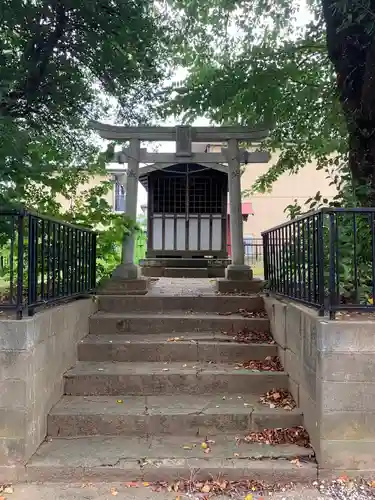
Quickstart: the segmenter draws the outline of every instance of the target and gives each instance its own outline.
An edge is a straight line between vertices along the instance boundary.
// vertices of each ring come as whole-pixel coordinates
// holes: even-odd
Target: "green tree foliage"
[[[5,0],[0,7],[0,150],[1,202],[14,200],[30,202],[30,187],[34,195],[35,183],[42,184],[54,192],[66,194],[84,180],[87,174],[104,168],[96,146],[86,127],[87,120],[109,113],[108,97],[116,103],[117,111],[126,122],[143,120],[146,110],[143,105],[150,97],[162,75],[160,71],[165,42],[162,20],[149,0],[139,0],[129,2],[102,0],[97,2],[72,0],[35,1]],[[41,195],[42,206],[48,201]]]
[[[180,18],[192,32],[191,40],[181,45],[176,59],[188,70],[188,77],[174,92],[168,106],[163,108],[164,113],[182,115],[187,122],[198,116],[205,116],[217,123],[252,125],[263,122],[274,126],[265,147],[281,152],[277,163],[258,179],[253,189],[264,192],[271,188],[274,181],[285,172],[294,173],[315,158],[318,170],[323,168],[340,193],[330,204],[319,192],[308,201],[309,208],[318,208],[324,205],[375,206],[375,123],[374,118],[375,104],[374,79],[375,63],[374,22],[375,2],[324,0],[320,2],[310,0],[304,6],[304,22],[298,22],[297,2],[258,0],[252,2],[245,0],[205,0],[171,0],[180,10]],[[323,263],[325,270],[325,294],[337,293],[340,301],[365,302],[372,293],[372,226],[368,215],[360,216],[354,227],[352,216],[337,216],[339,255],[336,280],[338,291],[330,290],[327,258]],[[273,271],[285,275],[285,269],[298,274],[306,271],[307,260],[302,246],[310,247],[310,241],[298,238],[284,240],[286,254]],[[307,209],[293,204],[286,209],[294,217]],[[330,255],[328,233],[324,231],[324,256]],[[300,255],[301,259],[290,262],[290,254]],[[303,282],[302,278],[296,278],[298,288]]]
[[[272,132],[265,145],[268,149],[280,151],[280,156],[276,164],[259,178],[254,188],[262,192],[269,190],[274,182],[283,172],[295,173],[315,157],[319,169],[325,169],[328,175],[339,172],[346,161],[347,145],[345,122],[335,90],[335,74],[327,54],[324,21],[321,5],[314,0],[305,7],[305,15],[311,20],[307,23],[298,23],[298,13],[294,2],[259,0],[252,2],[241,0],[230,2],[223,0],[208,0],[199,3],[200,9],[193,0],[176,0],[187,25],[192,25],[193,36],[191,43],[182,45],[176,59],[189,70],[189,74],[183,86],[174,90],[174,95],[169,105],[163,109],[165,113],[182,115],[186,121],[202,115],[217,123],[226,124],[238,123],[250,126],[261,122],[274,126]],[[333,181],[341,188],[343,183],[339,176],[333,175]],[[187,17],[195,12],[195,16],[189,21]]]
[[[105,155],[100,154],[97,137],[86,127],[89,119],[116,117],[127,124],[144,123],[149,119],[151,106],[159,89],[159,83],[165,76],[165,66],[171,29],[166,30],[163,14],[151,0],[97,0],[4,0],[0,6],[0,206],[24,205],[46,214],[56,215],[86,225],[99,227],[102,233],[102,257],[108,251],[114,238],[121,239],[122,232],[132,230],[134,223],[113,214],[104,197],[111,185],[105,182],[93,190],[79,194],[78,187],[97,174],[104,174]],[[56,198],[58,193],[74,201],[72,210],[64,214]]]

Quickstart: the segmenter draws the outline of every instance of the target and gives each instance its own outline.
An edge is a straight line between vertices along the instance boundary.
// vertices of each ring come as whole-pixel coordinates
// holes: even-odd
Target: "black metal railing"
[[[41,305],[61,300],[85,295],[95,289],[96,279],[96,233],[91,230],[32,212],[24,210],[12,210],[0,209],[0,306],[2,310],[14,311],[19,319],[25,313],[32,314],[35,308]]]
[[[318,211],[311,212],[262,233],[264,252],[264,276],[268,292],[277,294],[318,308],[321,315],[328,313],[332,319],[339,310],[375,311],[375,208],[324,208]]]

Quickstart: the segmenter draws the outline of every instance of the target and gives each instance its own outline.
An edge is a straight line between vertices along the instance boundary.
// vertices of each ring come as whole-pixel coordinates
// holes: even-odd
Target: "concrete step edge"
[[[146,375],[154,376],[159,375],[181,374],[185,374],[190,376],[195,374],[200,376],[209,375],[227,375],[240,376],[244,375],[261,378],[263,376],[278,378],[288,376],[288,373],[284,371],[254,371],[245,369],[236,369],[235,364],[221,363],[212,366],[208,362],[206,368],[197,367],[198,361],[195,366],[193,361],[188,362],[194,366],[190,367],[179,366],[184,362],[175,362],[165,363],[156,361],[144,362],[130,362],[126,361],[122,362],[100,361],[96,362],[84,361],[78,361],[76,366],[66,371],[64,377],[87,375],[103,376]],[[134,371],[137,366],[146,370],[144,371]],[[158,363],[161,370],[153,371]],[[119,369],[121,366],[124,370],[123,372]],[[213,366],[218,368],[213,370]]]
[[[148,334],[154,338],[143,340],[141,331],[140,333],[128,334],[99,334],[101,335],[91,334],[87,335],[78,345],[100,345],[104,344],[125,345],[133,344],[141,345],[145,345],[149,344],[156,345],[164,344],[173,346],[177,344],[180,345],[185,345],[194,343],[201,344],[205,346],[212,345],[213,347],[240,346],[245,350],[261,348],[263,349],[268,348],[273,351],[277,348],[276,344],[264,343],[244,343],[231,340],[228,335],[228,341],[223,340],[223,339],[212,337],[212,340],[204,339],[205,340],[198,339],[180,338],[182,337],[186,337],[187,333],[182,333],[177,335],[167,334],[170,339],[175,337],[179,339],[178,341],[170,341],[167,339],[159,339],[157,338],[160,333]]]

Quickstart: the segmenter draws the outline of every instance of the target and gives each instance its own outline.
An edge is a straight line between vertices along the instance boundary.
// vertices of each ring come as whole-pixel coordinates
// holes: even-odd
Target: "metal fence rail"
[[[264,272],[263,269],[263,242],[262,238],[244,238],[244,260],[245,264],[253,268],[254,275],[258,277],[263,277]],[[228,249],[229,259],[231,254],[231,246],[229,243],[227,246]]]
[[[25,313],[32,314],[35,307],[64,299],[81,296],[90,292],[95,288],[96,278],[96,233],[91,230],[32,212],[23,210],[12,210],[0,209],[0,307],[4,310],[14,310],[19,318]]]
[[[319,309],[319,314],[329,313],[333,319],[335,312],[342,310],[375,311],[374,301],[375,295],[375,208],[325,208],[318,211],[308,213],[291,221],[273,228],[262,233],[263,241],[265,278],[269,292],[284,296]]]

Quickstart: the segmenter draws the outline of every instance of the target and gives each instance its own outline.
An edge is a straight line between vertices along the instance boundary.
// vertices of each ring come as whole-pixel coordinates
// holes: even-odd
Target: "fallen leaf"
[[[309,448],[310,444],[309,436],[305,428],[301,426],[295,426],[297,427],[283,428],[265,429],[262,431],[256,432],[252,432],[242,438],[235,437],[238,445],[240,442],[253,443],[261,443],[274,445],[287,444],[295,444],[299,446]]]
[[[150,484],[149,482],[143,482],[143,486],[147,487],[151,485]]]
[[[201,489],[201,492],[205,493],[209,493],[211,490],[211,486],[209,484],[205,484]]]
[[[283,369],[279,356],[269,356],[262,360],[251,360],[243,362],[237,365],[243,368],[254,371],[282,371]]]
[[[345,475],[340,476],[338,479],[338,480],[343,482],[347,482],[349,481],[349,477],[348,476],[344,474]]]
[[[373,488],[375,488],[375,480],[374,480],[370,482],[370,486]]]
[[[184,445],[183,448],[185,450],[191,450],[192,448],[192,447],[188,445]]]
[[[116,402],[119,404],[121,404],[125,402],[121,399],[118,399]]]
[[[208,447],[208,446],[207,442],[202,442],[201,445],[202,449],[207,449]]]
[[[302,466],[298,458],[295,459],[290,461],[290,463],[291,463],[297,466],[298,467],[302,467]]]
[[[270,408],[282,408],[286,410],[291,410],[296,408],[296,404],[290,392],[284,389],[272,389],[265,394],[261,396],[259,400],[262,404],[266,405]]]
[[[244,500],[253,500],[253,496],[252,494],[248,494],[246,495]]]
[[[139,485],[137,482],[129,481],[131,482],[126,482],[123,484],[127,487],[137,487],[138,489]]]
[[[228,336],[230,336],[233,342],[250,344],[248,343],[261,343],[276,344],[272,336],[269,332],[262,332],[253,330],[249,330],[246,326],[243,330],[241,330],[234,334],[233,331],[225,332]]]
[[[111,489],[110,491],[112,496],[117,496],[118,494],[118,492],[116,488],[111,488]]]

